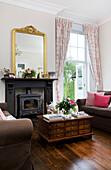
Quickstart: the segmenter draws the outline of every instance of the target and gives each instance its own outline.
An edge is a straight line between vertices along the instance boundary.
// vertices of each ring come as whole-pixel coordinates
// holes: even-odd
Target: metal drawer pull
[[[58,126],[59,126],[59,124],[55,124]]]
[[[71,124],[73,125],[73,121]]]
[[[59,129],[56,130],[59,131]]]
[[[56,135],[56,137],[59,137],[59,135]]]
[[[75,129],[73,128],[72,126],[71,130]]]

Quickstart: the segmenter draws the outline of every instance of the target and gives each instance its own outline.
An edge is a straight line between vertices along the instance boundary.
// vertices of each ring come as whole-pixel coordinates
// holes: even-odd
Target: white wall
[[[17,28],[19,28],[31,25],[35,27],[38,30],[45,33],[47,36],[47,67],[48,71],[55,71],[55,16],[44,13],[31,10],[23,8],[5,4],[4,3],[0,3],[0,101],[5,101],[5,85],[3,81],[1,81],[2,76],[3,78],[2,70],[5,66],[5,68],[9,68],[11,71],[11,33],[12,29]]]
[[[101,63],[102,67],[103,83],[103,89],[106,90],[111,90],[111,21],[108,22],[100,26],[99,31],[99,39],[100,49]]]

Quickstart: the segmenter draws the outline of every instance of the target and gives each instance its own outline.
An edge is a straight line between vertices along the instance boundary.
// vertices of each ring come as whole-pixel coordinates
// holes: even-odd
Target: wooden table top
[[[72,116],[71,118],[66,119],[62,118],[64,119],[50,120],[49,120],[43,117],[43,115],[38,115],[37,118],[40,119],[45,122],[50,123],[63,122],[70,121],[74,120],[72,121],[76,120],[74,121],[79,120],[87,119],[91,119],[94,117],[92,116],[88,116],[90,115],[86,116],[82,116],[77,118],[77,117]]]

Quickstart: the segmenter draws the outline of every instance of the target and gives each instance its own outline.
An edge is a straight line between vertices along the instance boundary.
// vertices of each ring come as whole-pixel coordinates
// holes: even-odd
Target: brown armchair
[[[31,138],[33,130],[33,126],[31,120],[29,119],[18,119],[14,120],[6,120],[0,121],[0,169],[3,170],[32,170],[31,159]],[[0,107],[2,110],[5,116],[10,115],[7,110],[7,104],[5,103],[0,103]]]

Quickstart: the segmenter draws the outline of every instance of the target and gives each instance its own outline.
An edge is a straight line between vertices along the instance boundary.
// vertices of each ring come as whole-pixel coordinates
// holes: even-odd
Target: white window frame
[[[85,96],[84,97],[88,96],[87,95],[87,90],[90,88],[87,88],[91,85],[89,85],[88,76],[89,78],[88,74],[89,76],[88,65],[87,55],[87,51],[86,38],[85,41],[85,61],[74,60],[70,60],[66,59],[65,62],[74,63],[80,63],[84,64],[86,68],[85,67],[86,71],[86,76],[85,74],[86,78],[86,79],[85,83],[86,81],[85,87],[86,85]],[[71,33],[80,34],[85,36],[85,35],[84,31],[78,31],[73,29],[72,28]]]

